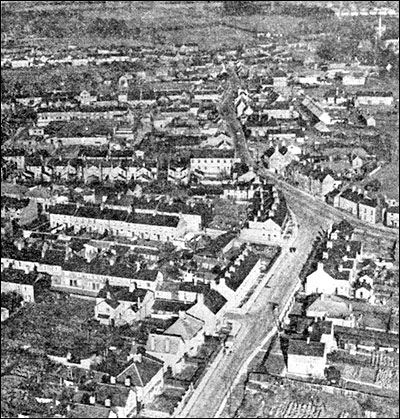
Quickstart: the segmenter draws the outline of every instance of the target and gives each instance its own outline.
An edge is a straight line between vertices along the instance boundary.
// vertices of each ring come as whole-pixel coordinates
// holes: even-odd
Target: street
[[[231,353],[224,356],[218,365],[210,366],[215,368],[206,381],[200,391],[196,391],[188,404],[181,413],[179,417],[200,418],[210,418],[215,417],[225,403],[228,395],[242,367],[254,353],[275,326],[274,320],[269,303],[277,304],[277,315],[280,315],[286,303],[290,299],[299,280],[299,275],[311,249],[314,240],[321,229],[327,229],[331,223],[347,219],[353,224],[373,233],[382,234],[383,229],[386,236],[396,236],[396,232],[380,226],[367,225],[349,214],[343,213],[336,209],[279,179],[262,167],[258,167],[248,150],[244,134],[240,123],[236,117],[233,101],[238,87],[238,80],[237,76],[233,70],[231,77],[235,82],[230,81],[220,104],[220,113],[226,122],[229,135],[234,139],[236,152],[248,166],[254,167],[259,173],[270,179],[284,192],[287,204],[295,215],[299,224],[299,230],[291,246],[298,250],[294,253],[290,253],[288,245],[282,249],[282,255],[272,268],[274,272],[267,284],[261,291],[246,314],[232,314],[230,318],[240,322],[242,326],[237,336]]]

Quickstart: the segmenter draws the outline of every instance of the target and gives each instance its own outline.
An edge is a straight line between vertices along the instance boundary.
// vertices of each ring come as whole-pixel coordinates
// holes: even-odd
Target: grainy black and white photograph
[[[1,1],[1,418],[399,418],[399,3],[393,1],[50,1]]]

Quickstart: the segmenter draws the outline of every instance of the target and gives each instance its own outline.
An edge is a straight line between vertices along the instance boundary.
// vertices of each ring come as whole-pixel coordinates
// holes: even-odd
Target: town
[[[2,417],[40,418],[257,417],[397,417],[399,385],[399,31],[397,2],[236,2],[2,1],[1,76],[1,317]]]

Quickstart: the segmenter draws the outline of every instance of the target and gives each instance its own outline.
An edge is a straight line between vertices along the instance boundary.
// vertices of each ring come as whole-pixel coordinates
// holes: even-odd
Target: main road
[[[284,191],[287,204],[294,213],[299,224],[297,234],[291,246],[296,248],[298,252],[290,253],[288,245],[283,248],[281,256],[272,268],[273,272],[269,281],[257,297],[248,312],[242,315],[236,314],[228,315],[231,319],[241,323],[241,327],[236,337],[232,352],[223,356],[217,365],[211,366],[212,370],[206,376],[206,380],[195,392],[179,416],[191,418],[214,418],[224,403],[234,381],[240,373],[243,366],[262,343],[275,326],[274,317],[269,303],[276,303],[278,314],[292,296],[294,290],[298,284],[300,272],[311,250],[312,244],[319,231],[328,227],[330,223],[347,218],[353,223],[378,234],[382,234],[382,229],[371,226],[367,226],[356,219],[335,209],[286,183],[264,169],[257,166],[249,152],[241,125],[237,118],[233,104],[238,85],[237,73],[232,72],[228,88],[223,95],[220,106],[220,113],[226,123],[228,131],[234,140],[237,154],[248,164],[273,181]],[[395,232],[388,231],[386,235],[395,236]]]
[[[324,216],[312,214],[307,207],[303,208],[301,206],[290,208],[295,211],[299,227],[296,237],[290,246],[298,249],[296,253],[291,253],[288,246],[283,247],[281,255],[272,268],[273,272],[266,287],[263,288],[246,314],[228,314],[227,317],[238,322],[242,325],[236,337],[232,352],[224,356],[208,377],[207,382],[202,385],[200,391],[196,390],[187,405],[179,415],[179,417],[200,418],[211,418],[215,416],[231,388],[233,382],[238,375],[242,367],[248,359],[261,344],[274,327],[274,317],[271,311],[271,303],[278,303],[278,309],[283,308],[291,297],[295,288],[298,284],[300,271],[306,261],[313,242],[319,231],[324,228],[328,227],[328,222]],[[236,119],[232,113],[232,107],[228,113],[221,107],[221,114],[226,121],[229,129],[236,138],[241,133],[241,126],[236,126]],[[242,155],[247,152],[247,147],[243,147],[243,143],[236,141],[237,151]],[[233,93],[227,91],[226,96]]]

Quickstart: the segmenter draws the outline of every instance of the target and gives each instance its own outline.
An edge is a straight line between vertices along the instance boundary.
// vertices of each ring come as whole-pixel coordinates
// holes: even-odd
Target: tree
[[[223,4],[223,9],[226,14],[232,15],[236,15],[251,14],[256,12],[258,8],[256,6],[253,1],[224,1]]]
[[[317,54],[322,60],[327,61],[332,61],[337,55],[337,48],[336,41],[332,39],[328,39],[322,43],[318,46],[316,52]]]

